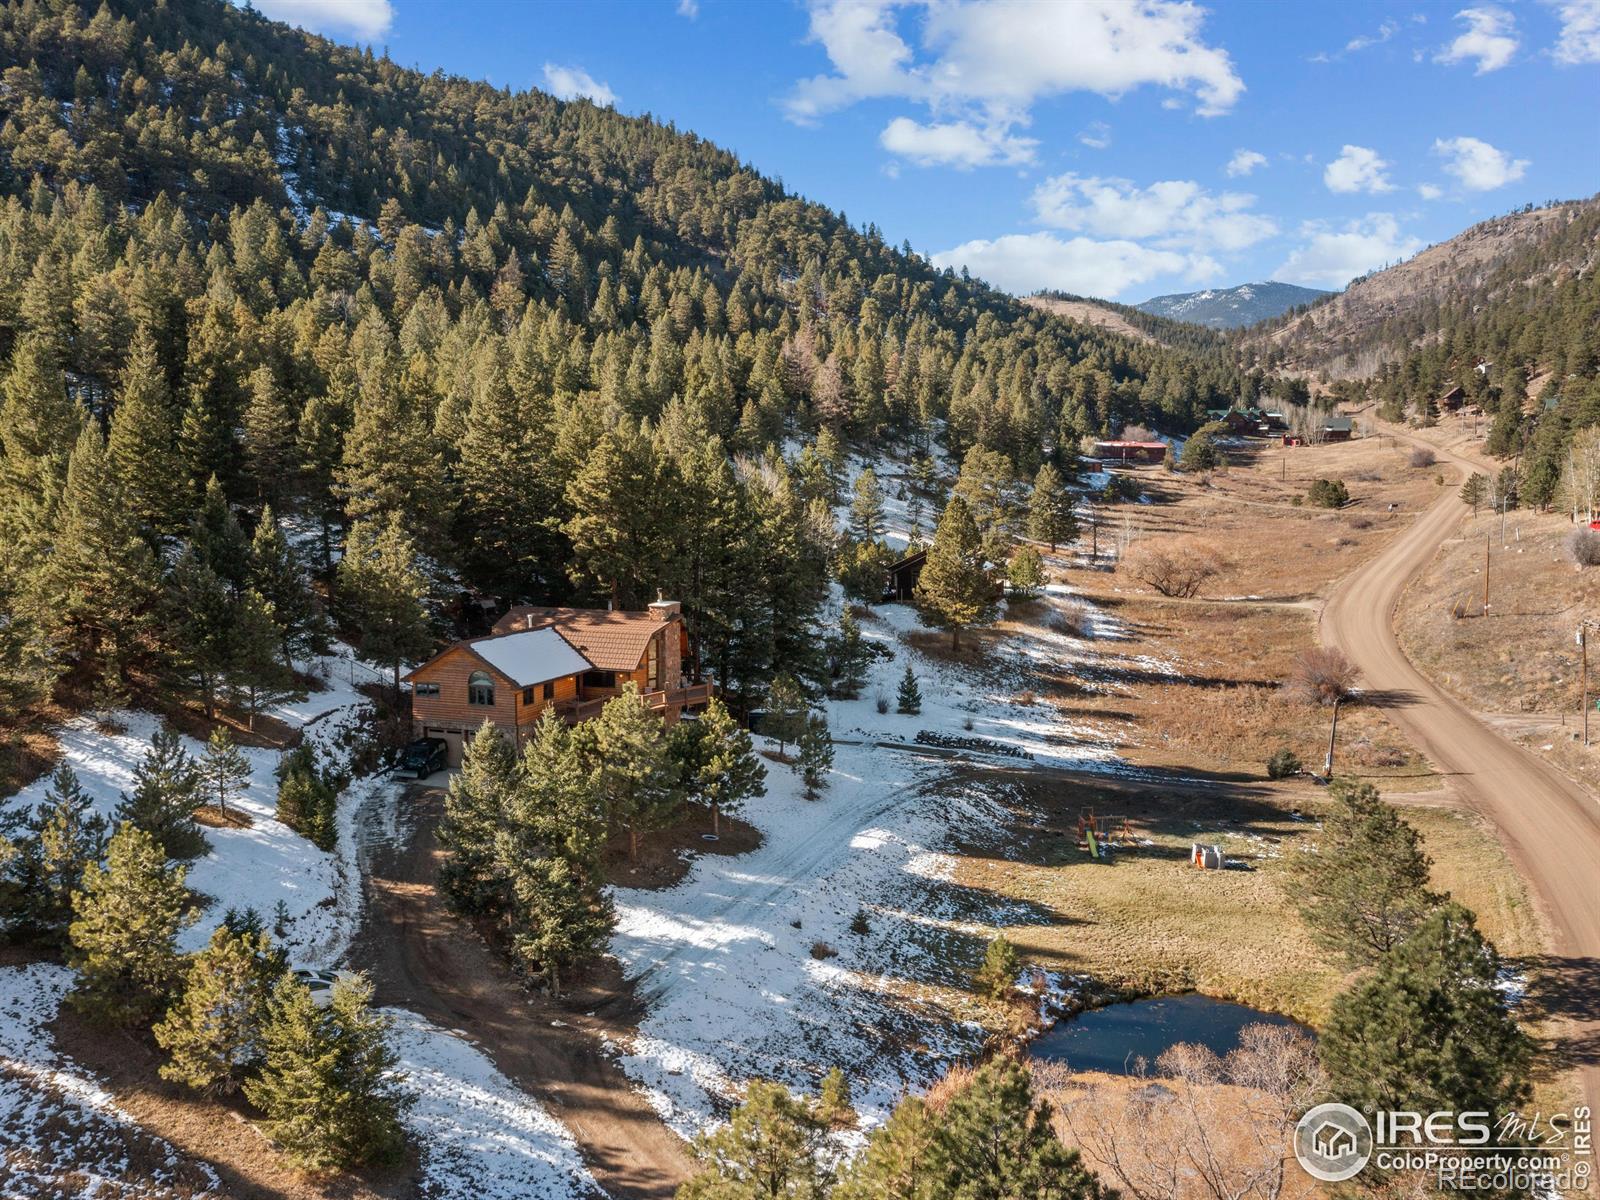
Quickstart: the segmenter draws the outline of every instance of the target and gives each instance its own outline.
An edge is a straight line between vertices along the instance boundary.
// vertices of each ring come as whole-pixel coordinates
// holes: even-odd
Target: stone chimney
[[[681,605],[679,601],[665,599],[662,593],[658,590],[658,599],[648,605],[649,610],[659,620],[667,620],[676,619],[681,616]]]

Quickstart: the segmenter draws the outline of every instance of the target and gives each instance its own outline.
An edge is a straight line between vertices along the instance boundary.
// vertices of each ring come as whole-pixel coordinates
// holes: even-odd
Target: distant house
[[[1439,399],[1439,406],[1448,411],[1454,411],[1460,408],[1465,403],[1466,393],[1462,386],[1456,385],[1447,390]]]
[[[927,558],[927,550],[919,550],[902,558],[888,567],[884,592],[885,601],[908,602],[912,600],[915,588]]]
[[[1218,420],[1221,424],[1225,425],[1229,433],[1236,436],[1243,436],[1254,435],[1259,431],[1260,421],[1243,411],[1236,409],[1230,409]]]
[[[449,764],[459,766],[464,743],[489,719],[516,744],[520,744],[548,708],[570,724],[592,718],[631,681],[637,686],[642,702],[673,724],[685,711],[698,710],[711,698],[711,684],[683,681],[686,635],[678,602],[661,600],[642,612],[520,606],[501,616],[490,635],[456,642],[404,678],[411,686],[414,737],[438,737],[446,742]]]
[[[1136,441],[1103,440],[1094,442],[1094,456],[1104,461],[1132,463],[1162,463],[1168,450],[1168,443],[1157,441],[1146,442]]]
[[[1324,422],[1322,428],[1322,437],[1324,441],[1333,442],[1349,441],[1353,436],[1353,419],[1346,416],[1330,416]]]
[[[1267,410],[1262,415],[1262,421],[1269,433],[1287,430],[1289,426],[1286,417],[1280,410]]]

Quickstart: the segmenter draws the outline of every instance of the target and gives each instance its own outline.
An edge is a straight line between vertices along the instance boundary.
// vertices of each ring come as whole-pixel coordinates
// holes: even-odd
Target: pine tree
[[[798,742],[804,734],[809,710],[804,693],[793,677],[781,672],[772,681],[769,689],[762,729],[767,735],[779,741],[779,758],[785,757],[786,745],[791,742]]]
[[[827,775],[833,764],[833,750],[832,741],[827,729],[826,721],[821,714],[812,713],[808,716],[798,742],[798,762],[807,799],[815,799],[820,790],[827,786]]]
[[[1053,465],[1046,463],[1040,467],[1035,479],[1029,507],[1027,533],[1033,540],[1048,543],[1052,554],[1063,544],[1070,544],[1078,538],[1078,528],[1072,495],[1063,484],[1060,474]]]
[[[325,851],[333,851],[336,841],[336,807],[339,789],[336,781],[318,768],[315,751],[308,745],[302,744],[283,755],[276,769],[278,785],[276,813],[278,819]]]
[[[245,790],[252,778],[252,769],[248,758],[236,743],[227,727],[219,725],[212,730],[199,764],[200,774],[207,792],[215,798],[219,812],[226,814],[229,795]]]
[[[1067,1151],[1052,1131],[1048,1106],[1034,1103],[1028,1070],[1014,1059],[996,1058],[978,1069],[967,1087],[950,1100],[940,1125],[935,1160],[953,1200],[1002,1200],[1006,1198],[1046,1196],[1063,1200],[1096,1200],[1102,1193],[1096,1178],[1082,1166],[1076,1151]]]
[[[243,443],[244,459],[254,483],[255,496],[268,507],[281,497],[295,458],[295,416],[270,367],[262,366],[252,372],[246,383],[247,397],[243,421]]]
[[[897,692],[897,712],[904,715],[920,715],[922,698],[918,681],[910,663],[908,661]]]
[[[847,604],[840,613],[838,635],[831,640],[830,648],[833,661],[834,695],[846,699],[855,699],[866,682],[868,667],[868,653],[862,638],[858,621]]]
[[[354,527],[374,522],[379,529],[398,521],[412,535],[426,540],[450,509],[448,493],[441,493],[442,459],[434,437],[425,420],[422,405],[406,395],[395,365],[386,361],[364,372],[354,407],[354,419],[343,441],[341,462],[335,470],[335,492],[343,501],[347,518]]]
[[[261,1041],[273,980],[262,967],[272,959],[271,943],[264,933],[235,933],[225,926],[216,927],[207,948],[190,958],[182,996],[152,1030],[156,1041],[170,1056],[159,1072],[163,1078],[208,1095],[232,1094],[261,1057]]]
[[[512,747],[494,724],[487,719],[464,749],[461,769],[449,782],[438,835],[441,846],[449,853],[439,870],[441,886],[459,912],[470,913],[496,912],[504,906],[506,895],[497,846],[500,830],[510,810],[517,781],[517,761]]]
[[[189,542],[199,559],[223,581],[232,597],[245,585],[250,562],[249,543],[236,517],[217,476],[211,475],[205,486],[201,502],[189,526]]]
[[[28,547],[40,547],[46,542],[67,473],[67,465],[84,423],[80,408],[68,397],[61,365],[51,348],[37,336],[25,336],[15,348],[0,397],[0,515],[5,535]]]
[[[719,833],[720,814],[737,812],[747,800],[765,794],[765,769],[754,753],[752,740],[720,699],[712,697],[696,725],[701,737],[701,752],[693,777],[684,780],[712,810],[713,833]]]
[[[392,514],[380,524],[357,522],[347,534],[345,555],[338,568],[339,596],[353,623],[361,630],[361,656],[392,668],[395,696],[400,694],[400,673],[403,662],[426,654],[432,644],[427,611],[421,602],[428,591],[426,581],[418,568],[414,543],[405,533],[398,515]]]
[[[560,497],[551,489],[548,464],[540,460],[526,413],[509,387],[498,358],[490,354],[478,363],[476,384],[459,447],[458,475],[462,501],[458,525],[464,545],[464,557],[475,578],[497,591],[516,596],[547,592],[556,581],[548,565],[560,562],[554,530],[546,520],[530,519],[530,513],[555,513]]]
[[[793,1097],[784,1086],[758,1079],[749,1083],[743,1102],[735,1107],[726,1124],[696,1139],[692,1151],[702,1170],[679,1188],[679,1200],[824,1200],[832,1180],[819,1160],[825,1133],[805,1103]]]
[[[291,977],[282,978],[272,993],[261,1037],[265,1062],[259,1074],[242,1085],[246,1098],[265,1114],[264,1128],[292,1162],[308,1170],[341,1170],[360,1165],[395,1161],[404,1149],[404,1135],[399,1119],[413,1099],[404,1089],[405,1077],[394,1071],[398,1058],[388,1043],[390,1019],[370,1009],[371,986],[364,976],[336,982],[328,1009],[318,1009],[308,988]]]
[[[91,864],[84,869],[80,888],[72,896],[74,918],[69,928],[69,963],[79,974],[72,1002],[93,1019],[108,1024],[130,1025],[147,1021],[162,1009],[182,970],[175,943],[179,931],[194,920],[184,883],[185,867],[168,867],[163,850],[149,834],[133,826],[124,826],[109,840],[104,865]]]
[[[1488,480],[1483,474],[1475,472],[1469,476],[1460,489],[1460,497],[1462,501],[1472,507],[1474,517],[1478,515],[1478,510],[1486,498],[1488,489]]]
[[[123,793],[114,817],[119,824],[130,824],[147,832],[155,839],[168,859],[191,860],[200,857],[209,850],[209,843],[193,816],[203,802],[201,777],[198,766],[185,749],[178,734],[165,726],[156,732],[141,762],[134,770],[134,787],[132,793]]]
[[[826,1073],[820,1086],[817,1104],[817,1116],[822,1123],[833,1128],[852,1127],[858,1122],[858,1115],[854,1107],[848,1081],[842,1069],[836,1066]]]
[[[603,435],[566,489],[566,501],[573,514],[562,527],[572,545],[574,579],[601,588],[614,606],[623,607],[640,599],[648,581],[645,573],[664,556],[653,514],[659,501],[660,477],[649,442],[639,435],[615,429]]]
[[[46,623],[54,641],[98,679],[107,698],[121,698],[128,671],[161,592],[155,559],[129,514],[110,474],[98,425],[86,423],[72,455],[57,516],[52,547],[40,576],[42,593],[49,599]]]
[[[126,512],[157,538],[180,531],[188,516],[189,490],[178,485],[183,467],[177,451],[172,406],[166,375],[153,340],[143,329],[132,345],[122,377],[118,404],[112,420],[107,449],[111,469],[121,491]]]
[[[208,719],[215,719],[218,696],[233,658],[235,609],[224,582],[191,546],[179,557],[168,582],[164,623],[172,648],[169,666],[203,699]]]
[[[987,946],[983,963],[973,977],[974,990],[989,1000],[1004,1000],[1012,994],[1021,968],[1020,960],[1014,945],[1002,934],[998,934]]]
[[[581,727],[586,738],[593,786],[612,826],[628,831],[631,859],[638,860],[638,834],[669,824],[682,801],[659,716],[642,704],[635,685],[630,681],[619,694],[608,701],[597,718]]]
[[[916,604],[924,619],[952,633],[952,649],[959,649],[961,630],[971,625],[985,623],[993,618],[996,606],[984,548],[978,529],[964,501],[958,496],[953,496],[942,515],[914,594]]]
[[[226,678],[236,698],[243,699],[250,731],[254,731],[256,718],[262,708],[302,694],[282,657],[285,634],[270,603],[257,591],[251,588],[244,591],[233,608],[233,633]]]
[[[1035,596],[1045,581],[1042,561],[1038,551],[1028,544],[1017,549],[1010,559],[1007,569],[1007,581],[1013,595],[1025,599]]]
[[[15,845],[16,857],[13,872],[18,882],[17,896],[19,933],[53,945],[64,941],[72,915],[72,897],[81,884],[85,870],[104,856],[107,830],[106,820],[93,812],[92,803],[72,768],[64,762],[52,776],[50,786],[30,817],[22,823],[22,835]]]
[[[1420,834],[1369,784],[1336,779],[1329,792],[1333,807],[1325,818],[1317,854],[1302,856],[1297,875],[1296,893],[1301,914],[1319,944],[1344,954],[1353,967],[1375,963],[1406,939],[1443,899],[1429,889],[1430,861],[1422,848]]]
[[[1481,935],[1470,912],[1452,901],[1436,908],[1407,939],[1378,960],[1374,970],[1337,999],[1319,1041],[1319,1052],[1330,1078],[1330,1092],[1367,1111],[1383,1109],[1510,1111],[1528,1096],[1533,1046],[1510,1012],[1499,985],[1500,959],[1492,944]]]
[[[854,485],[848,527],[851,536],[857,543],[868,543],[880,541],[884,534],[884,497],[875,472],[868,466],[859,473]]]
[[[285,668],[292,670],[295,657],[325,652],[327,643],[326,622],[321,608],[306,581],[304,564],[287,539],[269,505],[263,511],[251,541],[246,582],[269,603],[282,636],[281,654]]]
[[[887,1122],[873,1132],[864,1151],[852,1162],[833,1195],[833,1200],[948,1200],[949,1194],[938,1156],[939,1122],[920,1097],[910,1096],[898,1103]]]
[[[605,832],[605,812],[568,729],[549,709],[526,744],[505,820],[498,833],[494,852],[510,898],[508,915],[513,959],[524,972],[540,974],[552,992],[559,994],[562,978],[576,965],[602,951],[616,920],[599,866]]]

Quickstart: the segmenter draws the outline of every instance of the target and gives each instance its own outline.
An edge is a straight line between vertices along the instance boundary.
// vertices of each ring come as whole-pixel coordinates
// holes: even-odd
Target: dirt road
[[[405,799],[411,831],[372,851],[367,866],[369,910],[354,952],[354,965],[373,974],[379,1004],[409,1008],[438,1025],[460,1031],[476,1042],[504,1075],[547,1106],[572,1132],[595,1178],[614,1200],[669,1200],[692,1169],[683,1142],[664,1125],[605,1050],[604,1039],[628,1028],[630,998],[623,992],[574,993],[558,1004],[529,995],[472,929],[446,911],[433,883],[439,854],[434,833],[440,806],[439,790],[417,788]]]
[[[1336,585],[1323,611],[1320,626],[1323,643],[1340,648],[1361,669],[1363,690],[1376,694],[1412,740],[1448,776],[1463,799],[1494,822],[1520,870],[1531,883],[1552,924],[1557,942],[1557,1009],[1575,1023],[1565,1048],[1578,1068],[1590,1108],[1600,1106],[1600,802],[1580,784],[1499,735],[1418,671],[1401,651],[1394,628],[1395,608],[1406,585],[1456,530],[1466,507],[1450,490],[1382,552]],[[1448,450],[1437,451],[1467,470],[1482,470],[1486,464]]]

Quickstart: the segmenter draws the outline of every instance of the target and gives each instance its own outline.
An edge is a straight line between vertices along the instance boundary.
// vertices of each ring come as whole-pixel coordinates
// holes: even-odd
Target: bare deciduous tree
[[[1034,1067],[1037,1090],[1051,1103],[1064,1140],[1079,1147],[1085,1158],[1135,1200],[1298,1200],[1315,1194],[1315,1182],[1291,1165],[1293,1127],[1326,1083],[1311,1039],[1298,1029],[1260,1024],[1244,1029],[1240,1047],[1221,1059],[1205,1046],[1175,1045],[1133,1082],[1079,1084],[1063,1066],[1042,1063]]]
[[[1187,598],[1195,596],[1203,585],[1225,569],[1226,561],[1215,546],[1199,538],[1181,536],[1148,539],[1134,543],[1121,558],[1121,570],[1165,596]]]

